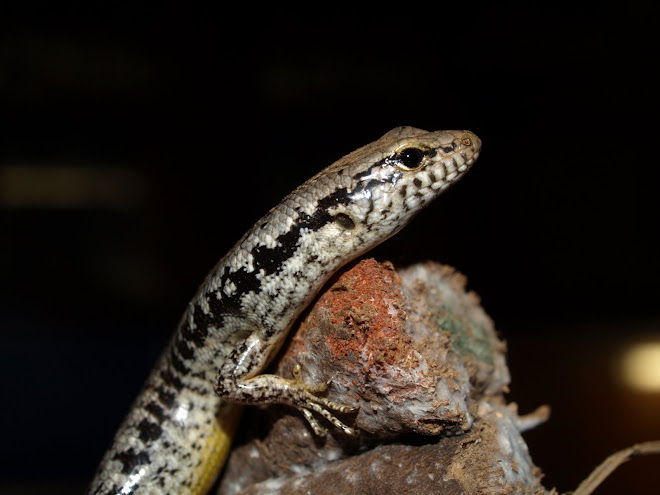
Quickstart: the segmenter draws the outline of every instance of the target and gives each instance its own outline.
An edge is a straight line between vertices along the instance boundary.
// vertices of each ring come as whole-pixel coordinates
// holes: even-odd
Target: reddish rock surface
[[[491,321],[484,312],[476,295],[465,291],[465,278],[448,267],[427,262],[396,271],[391,264],[365,259],[347,268],[331,281],[301,321],[275,364],[275,373],[289,378],[296,364],[302,365],[304,381],[315,384],[331,381],[327,394],[331,400],[358,407],[357,413],[339,419],[359,430],[359,437],[348,437],[321,418],[330,433],[324,440],[315,436],[300,413],[288,407],[247,408],[239,437],[224,474],[219,494],[305,494],[496,493],[545,493],[540,483],[541,471],[533,465],[519,431],[516,405],[507,406],[503,397],[509,378],[505,362],[505,344],[497,338]]]

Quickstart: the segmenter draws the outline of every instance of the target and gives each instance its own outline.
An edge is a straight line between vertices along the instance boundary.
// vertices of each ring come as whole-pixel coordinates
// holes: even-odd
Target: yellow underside
[[[193,481],[190,494],[193,495],[205,495],[212,486],[223,466],[230,451],[232,442],[237,425],[240,419],[243,407],[235,404],[224,403],[221,412],[204,442],[204,447],[201,452],[202,463],[190,474]]]

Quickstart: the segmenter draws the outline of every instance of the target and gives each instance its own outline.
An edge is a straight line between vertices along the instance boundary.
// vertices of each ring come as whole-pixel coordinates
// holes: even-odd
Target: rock
[[[223,495],[246,494],[433,494],[546,493],[540,484],[541,472],[532,462],[519,430],[521,423],[515,405],[507,405],[503,395],[510,380],[505,361],[505,344],[497,337],[492,322],[480,306],[478,296],[465,290],[466,278],[449,267],[427,262],[395,271],[391,264],[365,259],[346,268],[328,284],[294,332],[275,364],[275,374],[288,377],[297,363],[302,366],[304,381],[315,384],[331,381],[327,395],[333,401],[358,407],[357,413],[340,419],[360,431],[358,438],[349,437],[326,422],[330,433],[326,439],[317,438],[299,412],[283,406],[248,407],[235,448],[231,455],[218,492]]]

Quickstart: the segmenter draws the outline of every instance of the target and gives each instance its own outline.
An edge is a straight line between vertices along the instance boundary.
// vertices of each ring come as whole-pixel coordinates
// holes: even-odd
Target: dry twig
[[[635,456],[654,454],[660,454],[660,441],[650,441],[634,445],[617,452],[610,456],[598,466],[594,470],[577,488],[572,495],[589,495],[618,467]]]

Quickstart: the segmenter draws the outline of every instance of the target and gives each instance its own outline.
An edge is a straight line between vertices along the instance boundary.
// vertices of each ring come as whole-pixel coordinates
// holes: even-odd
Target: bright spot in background
[[[630,387],[638,391],[660,393],[660,342],[647,342],[633,345],[623,354],[622,361],[622,373],[625,383]]]

